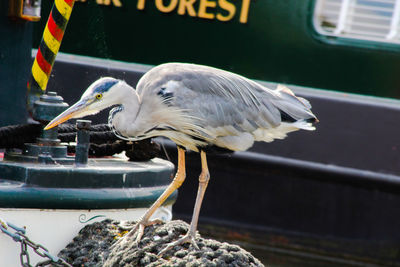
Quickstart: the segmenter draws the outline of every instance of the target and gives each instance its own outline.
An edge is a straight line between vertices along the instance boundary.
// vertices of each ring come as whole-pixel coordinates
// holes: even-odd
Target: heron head
[[[127,86],[125,82],[114,78],[108,77],[104,77],[92,83],[84,93],[79,101],[70,107],[51,121],[44,129],[47,130],[52,128],[70,119],[75,118],[79,118],[95,114],[104,109],[111,106],[116,104],[120,104],[121,98],[121,91],[116,88]]]

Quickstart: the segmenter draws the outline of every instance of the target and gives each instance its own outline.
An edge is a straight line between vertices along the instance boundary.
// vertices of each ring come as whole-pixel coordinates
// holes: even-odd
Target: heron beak
[[[86,112],[90,103],[89,101],[85,100],[80,100],[72,106],[70,107],[51,121],[44,129],[44,130],[48,130],[72,118],[77,118],[82,117],[82,114]]]

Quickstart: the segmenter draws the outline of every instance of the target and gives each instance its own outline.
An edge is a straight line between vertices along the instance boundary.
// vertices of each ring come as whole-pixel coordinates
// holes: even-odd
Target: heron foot
[[[162,224],[163,222],[163,221],[159,219],[154,219],[156,220],[140,220],[132,229],[126,236],[128,237],[132,236],[136,233],[137,233],[135,241],[138,245],[144,233],[144,231],[145,227],[150,226],[156,224]]]
[[[123,231],[128,231],[128,232],[133,229],[136,224],[131,224],[124,222],[125,223],[120,223],[118,226],[119,229]]]
[[[141,240],[141,239],[143,236],[145,227],[156,224],[161,224],[164,222],[163,221],[159,219],[151,220],[145,220],[141,219],[140,221],[136,223],[133,227],[131,227],[130,231],[113,245],[114,246],[119,244],[122,242],[126,242],[128,237],[130,237],[137,233],[137,235],[134,242],[135,242],[137,246]]]
[[[188,232],[186,235],[179,239],[175,241],[170,243],[163,249],[158,253],[158,256],[162,258],[163,254],[172,248],[176,246],[181,245],[185,243],[191,243],[196,250],[199,250],[199,248],[195,240],[196,235],[195,231],[194,233]]]

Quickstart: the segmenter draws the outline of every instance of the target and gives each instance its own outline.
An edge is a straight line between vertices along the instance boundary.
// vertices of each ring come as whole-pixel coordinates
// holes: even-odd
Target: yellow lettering
[[[137,7],[138,10],[143,10],[145,7],[145,1],[147,0],[138,0]]]
[[[247,23],[249,10],[250,0],[242,0],[242,7],[240,15],[240,17],[239,21],[242,23]]]
[[[193,4],[197,1],[195,0],[180,0],[179,6],[178,9],[178,14],[183,15],[184,15],[186,11],[187,11],[190,16],[196,16],[196,12],[193,6]]]
[[[199,9],[198,16],[199,17],[207,19],[214,19],[214,14],[210,13],[207,13],[207,8],[210,7],[216,7],[216,2],[215,2],[208,0],[201,0],[200,3]]]
[[[176,8],[178,1],[179,0],[170,0],[170,4],[167,6],[164,5],[163,0],[156,0],[156,6],[161,12],[168,13],[172,11]]]
[[[221,8],[229,12],[228,13],[226,16],[224,16],[219,13],[216,15],[217,19],[221,21],[228,21],[232,19],[235,14],[236,10],[236,9],[235,5],[231,3],[226,0],[219,0],[218,3]]]
[[[112,1],[114,5],[114,6],[119,7],[123,6],[122,5],[120,1],[121,0],[112,0]]]
[[[100,5],[109,5],[111,4],[111,0],[96,0],[96,3]],[[112,0],[114,6],[119,7],[123,6],[122,5],[120,1],[121,0]],[[79,0],[82,1],[83,1],[83,0]],[[87,0],[84,0],[85,1]]]

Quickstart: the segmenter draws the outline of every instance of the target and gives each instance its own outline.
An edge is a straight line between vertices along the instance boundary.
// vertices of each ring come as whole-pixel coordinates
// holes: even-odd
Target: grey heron
[[[158,199],[146,212],[128,235],[137,233],[136,242],[140,241],[145,227],[154,223],[150,218],[156,210],[185,180],[185,149],[200,152],[202,169],[199,179],[199,186],[190,228],[186,235],[164,248],[161,253],[176,245],[189,242],[196,246],[195,237],[201,204],[210,178],[206,156],[206,148],[211,145],[234,151],[244,151],[251,147],[255,141],[271,142],[275,139],[284,139],[287,133],[301,129],[314,131],[313,123],[319,121],[311,111],[311,106],[307,100],[297,96],[285,86],[278,86],[274,91],[244,77],[230,72],[206,66],[182,63],[168,63],[154,67],[139,80],[136,90],[123,81],[109,77],[103,77],[91,84],[82,96],[80,100],[49,123],[44,129],[49,129],[71,118],[78,118],[97,113],[110,106],[116,106],[110,111],[109,122],[117,135],[124,139],[137,140],[158,136],[164,136],[175,142],[178,148],[178,163],[176,174],[172,182]]]

